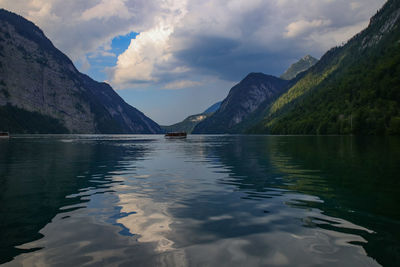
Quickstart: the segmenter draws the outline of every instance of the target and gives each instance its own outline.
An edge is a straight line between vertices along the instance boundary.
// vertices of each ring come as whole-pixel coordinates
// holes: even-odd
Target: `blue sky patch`
[[[136,39],[136,38],[139,34],[140,33],[132,32],[128,34],[123,36],[119,36],[115,37],[112,41],[112,52],[118,55],[124,52],[129,46],[132,39]]]
[[[140,34],[135,32],[128,33],[130,34],[115,37],[112,41],[111,50],[107,51],[108,54],[95,54],[97,53],[88,54],[87,56],[90,66],[91,66],[89,70],[85,71],[85,73],[94,79],[101,82],[107,79],[105,71],[107,67],[112,67],[116,65],[118,56],[124,52],[130,46],[131,40],[136,38]],[[82,69],[83,66],[81,62],[78,66],[79,69]],[[114,54],[115,56],[110,55]]]

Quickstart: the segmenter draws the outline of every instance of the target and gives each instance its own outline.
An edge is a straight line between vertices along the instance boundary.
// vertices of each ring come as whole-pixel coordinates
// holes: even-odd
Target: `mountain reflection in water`
[[[390,266],[400,261],[400,213],[396,206],[400,199],[400,188],[398,178],[400,162],[400,140],[396,138],[383,138],[287,136],[190,136],[185,140],[166,140],[161,136],[23,136],[0,142],[0,180],[1,252],[0,262],[6,265],[46,265],[69,266],[86,264],[103,265],[176,266],[209,265],[227,266],[322,265],[370,266],[381,265]]]

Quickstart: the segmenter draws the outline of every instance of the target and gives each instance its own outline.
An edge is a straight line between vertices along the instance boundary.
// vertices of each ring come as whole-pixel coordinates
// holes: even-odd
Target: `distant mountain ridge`
[[[284,92],[289,82],[285,80],[272,76],[261,73],[251,73],[231,89],[227,97],[221,104],[220,108],[213,114],[198,124],[197,124],[192,133],[203,134],[234,133],[241,132],[240,125],[254,113],[272,101],[278,96]]]
[[[165,131],[170,132],[185,132],[190,134],[198,123],[199,123],[205,119],[210,116],[219,109],[222,102],[223,101],[221,101],[214,104],[205,110],[203,113],[189,116],[186,118],[181,122],[168,126],[161,126]]]
[[[214,104],[205,110],[202,114],[210,114],[216,112],[220,107],[222,103],[222,101],[218,102]]]
[[[107,84],[94,81],[89,77],[79,72],[68,57],[58,50],[37,26],[20,16],[0,8],[0,130],[6,130],[15,133],[159,133],[163,132],[159,125],[128,104]]]
[[[197,115],[193,115],[189,116],[182,121],[178,123],[168,126],[160,126],[167,132],[185,132],[190,134],[198,123],[207,118],[210,115],[204,114],[195,114]]]
[[[293,64],[286,70],[284,74],[282,74],[280,78],[287,80],[290,80],[295,78],[298,74],[307,70],[318,62],[319,61],[315,58],[309,55],[307,55],[301,59],[297,62]]]

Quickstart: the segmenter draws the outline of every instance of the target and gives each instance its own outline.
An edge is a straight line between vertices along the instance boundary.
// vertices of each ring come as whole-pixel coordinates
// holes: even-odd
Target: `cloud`
[[[167,0],[161,2],[162,16],[158,17],[157,22],[153,27],[140,33],[136,38],[132,40],[127,50],[119,56],[116,66],[109,71],[111,84],[115,84],[121,89],[126,88],[140,86],[147,82],[156,82],[160,80],[156,73],[156,67],[170,64],[169,60],[171,59],[170,37],[174,30],[186,13],[186,0]],[[171,68],[167,67],[172,73],[176,73],[186,69],[181,66],[175,66]]]
[[[157,0],[95,0],[75,1],[53,0],[0,0],[0,6],[4,8],[17,13],[32,21],[41,28],[57,47],[65,53],[74,61],[82,61],[81,58],[91,53],[108,52],[113,38],[130,33],[134,29],[137,31],[144,31],[152,27],[162,12],[159,4]]]
[[[180,81],[175,81],[167,84],[162,88],[164,89],[168,89],[175,90],[180,89],[193,87],[202,85],[203,83],[195,81],[185,80],[178,80]]]
[[[200,74],[214,75],[224,80],[238,81],[248,73],[254,71],[260,71],[276,75],[280,74],[295,60],[307,54],[311,54],[318,57],[330,48],[340,44],[362,29],[368,22],[369,18],[384,1],[365,0],[351,1],[305,0],[245,1],[214,1],[190,2],[187,7],[187,14],[176,27],[170,39],[173,48],[172,57],[176,60],[177,64],[187,66],[193,73]]]
[[[88,56],[88,58],[107,57],[116,57],[118,56],[114,53],[106,51],[97,51],[92,53],[91,52]]]
[[[328,26],[331,24],[331,20],[314,20],[312,21],[300,20],[298,21],[290,23],[287,27],[286,26],[287,31],[285,34],[286,37],[292,38],[297,37],[297,36],[306,34],[314,30],[314,29],[323,27]]]
[[[83,57],[81,60],[82,70],[85,71],[89,70],[91,66],[87,58],[88,57]]]
[[[168,45],[167,42],[172,30],[171,26],[160,23],[158,26],[140,34],[136,38],[132,40],[127,50],[118,57],[117,66],[112,71],[113,78],[111,82],[122,85],[133,86],[137,83],[148,82],[152,82],[156,81],[156,78],[152,76],[155,64],[159,64],[163,61],[167,61],[169,56],[166,50]]]
[[[183,81],[194,81],[205,80],[205,77],[213,77],[212,81],[238,81],[251,71],[260,71],[271,74],[279,75],[295,60],[307,54],[311,54],[318,57],[331,47],[342,43],[366,26],[369,19],[386,0],[207,0],[199,1],[177,0],[95,0],[75,1],[53,0],[0,0],[1,6],[24,16],[38,24],[56,45],[76,62],[80,62],[82,66],[90,67],[84,64],[86,59],[96,56],[112,57],[111,40],[115,37],[133,32],[140,33],[123,53],[119,55],[115,66],[107,69],[108,79],[115,88],[145,88],[149,87],[163,89]]]
[[[329,34],[322,34],[319,32],[314,32],[308,35],[305,41],[305,45],[309,43],[323,47],[330,47],[334,44],[342,45],[343,44],[352,37],[353,37],[355,33],[359,32],[359,30],[364,28],[368,26],[368,21],[363,21],[357,24],[339,28],[331,30]]]
[[[133,14],[130,13],[127,6],[125,4],[126,0],[102,0],[100,3],[84,11],[82,15],[82,19],[87,21],[90,20],[95,19],[99,20],[104,19],[108,19],[112,17],[118,17],[123,19],[127,19],[131,18]]]
[[[163,39],[154,41],[150,37],[133,41],[128,49],[120,58],[110,77],[113,84],[117,84],[123,88],[154,86],[165,88],[166,84],[171,84],[171,79],[179,80],[198,80],[205,76],[213,76],[221,80],[238,81],[249,72],[256,71],[279,75],[295,60],[307,54],[311,54],[318,57],[331,47],[342,43],[366,26],[371,15],[383,4],[384,0],[355,0],[350,2],[343,0],[276,0],[272,1],[260,0],[205,0],[203,1],[171,1],[175,8],[165,12],[161,21],[168,32],[163,35]],[[178,68],[184,69],[183,75],[174,71]],[[152,34],[154,27],[142,34]],[[143,46],[152,48],[144,50]]]

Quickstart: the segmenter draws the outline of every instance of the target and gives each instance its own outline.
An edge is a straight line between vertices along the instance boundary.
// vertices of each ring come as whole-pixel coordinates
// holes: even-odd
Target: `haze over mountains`
[[[157,124],[142,113],[125,102],[108,84],[96,82],[89,77],[77,71],[73,63],[48,40],[40,29],[30,22],[20,16],[2,9],[0,15],[0,130],[16,133],[162,133],[161,129]]]

